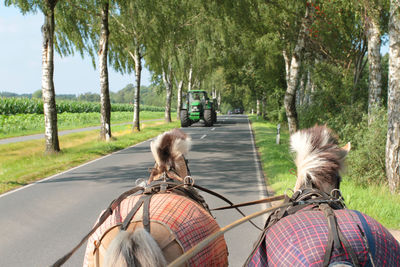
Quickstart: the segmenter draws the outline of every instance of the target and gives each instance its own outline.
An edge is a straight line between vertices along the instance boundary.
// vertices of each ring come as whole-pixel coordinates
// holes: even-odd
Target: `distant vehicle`
[[[180,110],[181,126],[183,127],[187,127],[196,122],[203,120],[206,127],[213,126],[213,123],[217,121],[217,113],[216,115],[217,101],[210,100],[208,96],[206,91],[202,90],[190,90],[186,96],[186,100],[183,105],[182,109]]]
[[[243,114],[243,110],[241,108],[238,108],[234,109],[233,115],[234,114]]]

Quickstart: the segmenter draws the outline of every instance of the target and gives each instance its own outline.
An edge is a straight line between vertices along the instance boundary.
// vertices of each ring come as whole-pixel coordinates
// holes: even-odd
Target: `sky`
[[[23,15],[18,9],[12,6],[8,7],[4,6],[4,1],[0,0],[0,92],[11,92],[19,94],[28,93],[32,93],[37,90],[41,89],[42,43],[41,27],[45,17],[40,13]],[[56,94],[82,94],[87,92],[100,93],[99,77],[99,73],[97,69],[95,70],[89,57],[82,58],[78,52],[75,56],[62,57],[55,52],[54,67],[54,82]],[[110,66],[109,68],[109,81],[110,91],[116,92],[120,90],[130,83],[134,84],[135,80],[134,73],[123,75],[114,71]],[[148,70],[143,68],[141,85],[150,85],[151,76]]]

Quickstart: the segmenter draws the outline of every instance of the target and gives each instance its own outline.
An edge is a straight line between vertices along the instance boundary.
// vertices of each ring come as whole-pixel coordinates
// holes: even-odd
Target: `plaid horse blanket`
[[[176,235],[179,242],[185,252],[220,228],[212,216],[197,203],[186,197],[174,194],[156,194],[152,196],[149,209],[150,220],[160,222],[169,228]],[[85,255],[84,266],[88,266],[89,259],[95,249],[95,245],[108,230],[116,225],[121,224],[132,208],[141,196],[131,196],[121,202],[119,206],[113,213],[97,230],[89,239]],[[194,256],[188,262],[189,266],[227,266],[227,248],[224,238],[221,236]],[[142,215],[140,208],[131,221],[141,221]]]
[[[322,211],[307,209],[283,218],[268,229],[264,239],[252,257],[248,266],[322,266],[326,248],[328,241],[328,230],[327,219]],[[400,246],[396,239],[379,223],[370,217],[357,211],[343,209],[334,211],[340,228],[356,254],[361,266],[368,266],[368,251],[366,247],[366,243],[370,243],[370,251],[372,252],[375,266],[400,266]],[[347,251],[340,251],[336,249],[333,250],[330,263],[337,262],[352,262],[350,257]],[[369,239],[365,242],[358,227],[362,228],[364,233],[369,232]]]

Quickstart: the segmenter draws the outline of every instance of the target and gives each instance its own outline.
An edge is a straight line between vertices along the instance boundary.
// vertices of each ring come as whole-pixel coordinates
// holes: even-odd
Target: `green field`
[[[15,115],[0,115],[0,138],[6,138],[40,133],[44,132],[44,114],[17,114]],[[81,128],[100,125],[100,114],[95,112],[89,113],[61,113],[57,115],[58,119],[58,130],[65,130]],[[133,112],[111,112],[111,123],[113,124],[133,122]],[[160,119],[164,118],[164,112],[160,112],[142,111],[140,114],[140,120]],[[175,112],[172,116],[172,117],[176,116]]]
[[[260,154],[263,169],[267,180],[268,190],[275,192],[277,194],[282,194],[288,189],[294,187],[296,179],[295,175],[295,167],[292,157],[289,152],[289,136],[287,130],[281,130],[281,145],[276,145],[276,125],[251,117],[252,125],[255,132],[256,145]],[[400,195],[392,195],[387,186],[370,185],[365,187],[358,186],[344,174],[341,190],[348,208],[358,210],[374,218],[389,228],[400,229]]]

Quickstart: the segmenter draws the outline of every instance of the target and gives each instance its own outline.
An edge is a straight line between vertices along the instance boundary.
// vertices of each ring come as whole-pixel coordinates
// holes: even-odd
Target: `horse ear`
[[[351,146],[350,142],[349,142],[344,146],[342,147],[342,151],[343,149],[346,153],[346,154],[350,152]]]

